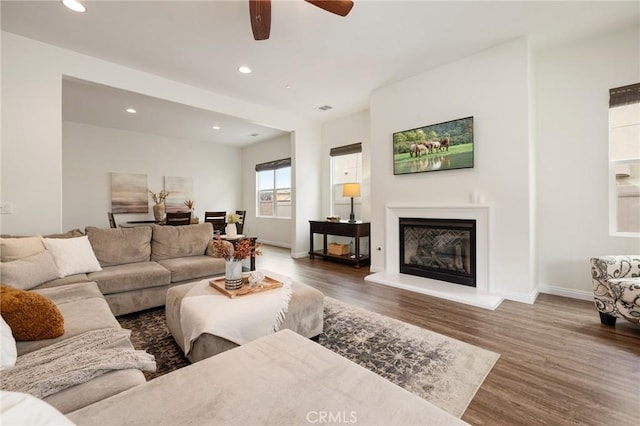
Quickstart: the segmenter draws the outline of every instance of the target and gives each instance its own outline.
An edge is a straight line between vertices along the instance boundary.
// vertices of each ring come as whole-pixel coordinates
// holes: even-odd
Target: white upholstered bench
[[[279,330],[289,329],[307,338],[315,337],[322,333],[323,325],[324,295],[319,291],[307,285],[293,281],[291,285],[292,291],[287,310]],[[181,305],[182,301],[192,287],[200,283],[192,283],[171,288],[167,291],[166,306],[166,319],[168,328],[174,339],[184,352],[185,348],[181,319]],[[238,346],[237,344],[224,338],[203,332],[191,345],[191,349],[186,357],[193,363]],[[253,297],[251,294],[243,297]],[[217,290],[211,290],[214,294]]]

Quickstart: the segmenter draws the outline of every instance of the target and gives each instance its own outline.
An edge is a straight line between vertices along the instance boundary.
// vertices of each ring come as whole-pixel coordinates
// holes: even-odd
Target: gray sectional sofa
[[[51,287],[72,283],[85,282],[96,282],[115,316],[164,305],[167,288],[225,273],[225,260],[208,255],[208,244],[214,234],[211,223],[184,226],[161,226],[157,225],[128,228],[105,229],[94,227],[86,227],[85,232],[102,270],[94,272],[72,275],[43,283],[35,289]]]
[[[33,280],[48,275],[34,270],[39,268],[46,269],[40,253],[10,262],[0,263],[0,277],[3,284],[39,293],[52,300],[64,317],[65,334],[55,339],[16,342],[18,356],[44,348],[88,331],[109,328],[121,328],[115,316],[164,305],[168,288],[177,285],[197,281],[225,273],[225,259],[211,257],[208,249],[213,233],[212,224],[205,223],[178,227],[157,225],[128,228],[104,229],[93,227],[86,227],[86,235],[101,269],[91,272],[74,274],[37,283]],[[134,386],[145,383],[145,379],[141,369],[115,370],[48,396],[44,400],[62,412],[67,413],[121,392]],[[59,236],[63,238],[73,238],[83,235],[77,231]],[[131,342],[126,338],[121,347],[132,348]]]
[[[77,283],[52,288],[48,288],[35,291],[52,300],[60,311],[64,318],[65,333],[58,338],[32,341],[16,341],[18,356],[26,354],[52,345],[89,331],[107,328],[121,328],[106,302],[96,283]],[[68,413],[121,392],[135,386],[146,383],[143,373],[138,369],[131,368],[120,370],[114,370],[94,378],[87,382],[69,387],[42,399],[63,413]],[[129,339],[118,342],[116,347],[124,349],[134,349]]]

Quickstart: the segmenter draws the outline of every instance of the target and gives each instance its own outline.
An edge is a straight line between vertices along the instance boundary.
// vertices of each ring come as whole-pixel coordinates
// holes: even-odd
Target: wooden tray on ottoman
[[[233,290],[227,290],[225,287],[225,278],[223,277],[211,280],[209,282],[212,287],[231,298],[248,295],[273,289],[282,287],[283,283],[270,277],[266,276],[258,283],[254,287],[250,287],[245,283],[241,288]]]

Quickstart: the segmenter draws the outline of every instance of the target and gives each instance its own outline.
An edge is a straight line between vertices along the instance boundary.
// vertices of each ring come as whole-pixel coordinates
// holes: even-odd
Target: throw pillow
[[[17,260],[43,252],[45,248],[42,242],[42,237],[38,236],[34,237],[14,238],[0,238],[0,262],[9,262]]]
[[[55,304],[49,299],[37,293],[0,285],[0,313],[10,328],[15,339],[28,341],[46,339],[58,337],[64,334],[64,318]]]
[[[43,241],[46,248],[52,256],[57,267],[60,277],[82,273],[101,271],[102,269],[94,253],[87,236],[64,239],[44,238]]]
[[[15,366],[17,355],[17,348],[15,339],[9,326],[1,316],[0,317],[0,369],[9,368]]]
[[[11,392],[2,390],[0,394],[0,411],[2,418],[3,424],[10,425],[54,425],[58,426],[75,425],[70,420],[54,407],[43,401],[29,394],[17,392]]]
[[[31,289],[43,283],[59,278],[58,269],[51,256],[46,250],[42,252],[22,259],[4,263],[0,263],[0,282],[25,290]]]

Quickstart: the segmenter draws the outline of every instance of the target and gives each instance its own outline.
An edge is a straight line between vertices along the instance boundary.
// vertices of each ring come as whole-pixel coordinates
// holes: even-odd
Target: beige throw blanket
[[[283,287],[238,297],[232,299],[210,286],[208,280],[201,281],[188,291],[181,303],[180,310],[181,323],[184,339],[184,346],[185,354],[189,354],[192,342],[196,340],[201,334],[205,333],[224,338],[240,346],[256,339],[278,331],[287,311],[292,292],[290,279],[270,273],[265,274],[283,282]]]
[[[154,357],[146,352],[123,347],[122,342],[129,339],[130,330],[111,328],[92,330],[18,357],[14,367],[0,371],[0,386],[3,390],[28,393],[37,397],[42,398],[72,386],[83,383],[112,370],[136,368],[146,371],[155,371],[156,365]]]

